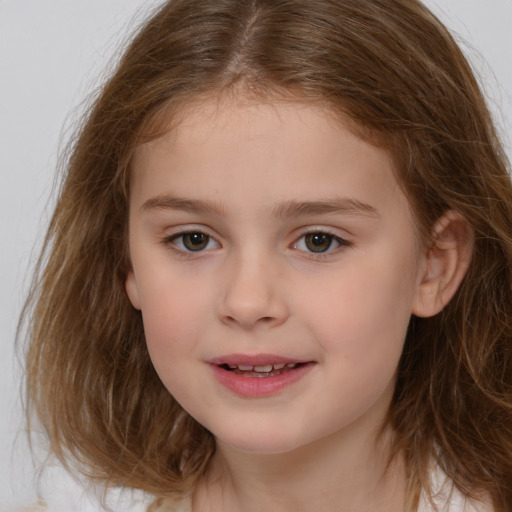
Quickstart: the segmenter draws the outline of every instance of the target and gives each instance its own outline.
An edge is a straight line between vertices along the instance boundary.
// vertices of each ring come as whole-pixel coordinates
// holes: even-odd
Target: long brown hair
[[[130,159],[137,144],[156,136],[165,123],[178,122],[178,114],[198,98],[229,93],[265,98],[288,96],[325,105],[331,112],[349,119],[360,136],[389,150],[397,177],[411,203],[419,231],[427,241],[434,221],[447,209],[461,213],[474,229],[476,240],[471,267],[456,296],[439,315],[428,319],[412,318],[388,420],[395,432],[395,453],[404,453],[412,491],[429,488],[428,466],[435,459],[459,489],[469,496],[490,495],[498,511],[512,509],[512,191],[506,163],[484,100],[469,65],[446,28],[417,0],[174,0],[166,3],[142,26],[86,116],[72,150],[24,317],[28,330],[27,382],[29,406],[46,430],[53,452],[65,462],[74,459],[89,476],[107,483],[143,489],[158,496],[175,496],[189,492],[204,473],[215,447],[211,434],[184,412],[159,381],[146,350],[141,315],[130,305],[123,287],[129,260],[126,244]]]

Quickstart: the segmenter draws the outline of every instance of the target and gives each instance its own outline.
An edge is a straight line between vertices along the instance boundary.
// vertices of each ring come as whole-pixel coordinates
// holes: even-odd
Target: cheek
[[[372,373],[381,368],[385,371],[394,371],[402,350],[410,318],[412,305],[416,287],[416,267],[413,253],[410,257],[397,260],[392,257],[384,258],[382,250],[377,258],[368,257],[358,259],[356,263],[347,266],[336,279],[330,279],[316,289],[324,288],[324,292],[311,301],[305,316],[309,319],[308,328],[315,332],[315,337],[322,343],[325,354],[335,354],[347,364],[348,371],[360,371],[366,374],[366,378],[372,378]]]
[[[142,291],[142,314],[147,346],[155,368],[159,374],[167,374],[179,364],[182,355],[194,353],[197,342],[201,337],[208,311],[205,297],[193,291],[195,286],[188,286],[184,283],[180,283],[179,279],[169,280],[163,279],[161,274],[145,280],[145,285]]]
[[[199,289],[187,280],[181,281],[177,278],[172,280],[173,284],[162,282],[162,279],[155,281],[153,287],[145,290],[142,313],[147,347],[153,366],[164,386],[177,402],[195,418],[201,422],[203,410],[209,408],[209,400],[201,395],[201,391],[210,388],[212,383],[207,380],[207,372],[198,372],[198,363],[202,364],[203,351],[201,343],[208,335],[208,327],[211,310],[208,306],[211,301],[207,294],[193,291]]]
[[[186,404],[194,403],[194,388],[191,384],[191,375],[194,375],[194,380],[199,381],[195,368],[191,363],[200,359],[199,341],[203,336],[201,331],[203,323],[200,318],[204,317],[198,300],[190,300],[187,294],[176,293],[172,288],[160,291],[151,296],[151,300],[147,301],[142,311],[145,335],[148,352],[155,370],[163,384],[172,396],[187,409]]]
[[[311,321],[308,327],[322,346],[325,362],[324,367],[329,379],[334,385],[338,399],[334,402],[329,402],[329,395],[321,399],[324,408],[329,408],[335,416],[342,419],[358,417],[376,406],[383,415],[387,409],[393,393],[397,367],[401,356],[410,316],[410,305],[398,275],[396,280],[389,275],[364,271],[354,272],[341,283],[332,287],[332,294],[323,302],[316,301],[310,316]]]

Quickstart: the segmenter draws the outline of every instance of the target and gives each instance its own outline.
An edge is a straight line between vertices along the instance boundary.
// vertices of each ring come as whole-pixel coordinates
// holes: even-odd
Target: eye
[[[307,252],[319,254],[331,252],[342,246],[347,246],[352,245],[348,241],[329,233],[321,231],[314,232],[311,232],[304,235],[294,244],[294,248]]]
[[[214,248],[219,247],[219,243],[205,233],[198,231],[182,233],[173,236],[166,240],[166,242],[170,242],[179,250],[185,252],[198,252]]]

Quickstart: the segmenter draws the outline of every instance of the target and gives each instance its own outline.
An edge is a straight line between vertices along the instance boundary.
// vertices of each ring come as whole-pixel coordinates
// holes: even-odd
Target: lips
[[[286,388],[304,377],[315,364],[313,361],[296,360],[268,354],[262,354],[254,356],[240,355],[236,354],[213,359],[207,362],[211,365],[216,379],[225,387],[233,393],[246,397],[260,397],[278,394]]]

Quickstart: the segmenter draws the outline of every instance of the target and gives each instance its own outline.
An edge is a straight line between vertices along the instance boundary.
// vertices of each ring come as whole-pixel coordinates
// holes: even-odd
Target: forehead
[[[168,194],[188,196],[192,193],[202,199],[210,199],[213,194],[221,200],[244,208],[243,196],[261,198],[261,209],[271,207],[276,202],[291,199],[301,201],[321,199],[341,195],[358,200],[357,196],[380,203],[386,198],[405,203],[394,176],[390,157],[386,151],[363,140],[345,123],[341,122],[325,109],[316,105],[293,102],[264,102],[240,103],[216,101],[206,101],[195,104],[180,115],[180,122],[160,137],[138,147],[132,161],[132,199],[140,204],[152,196]]]
[[[311,117],[321,118],[321,126],[347,129],[356,137],[382,149],[389,145],[385,134],[357,122],[346,112],[345,107],[337,102],[328,102],[323,98],[307,97],[299,91],[280,90],[263,92],[247,90],[240,85],[214,94],[207,92],[190,97],[179,98],[175,101],[169,102],[148,117],[139,129],[134,149],[136,155],[148,147],[154,148],[159,140],[165,139],[166,143],[180,139],[180,143],[194,132],[200,136],[199,125],[208,125],[207,130],[215,125],[217,129],[238,123],[237,131],[244,137],[248,131],[240,132],[239,128],[243,128],[257,130],[264,127],[264,121],[282,120],[282,128],[291,133],[292,128],[292,119]]]

